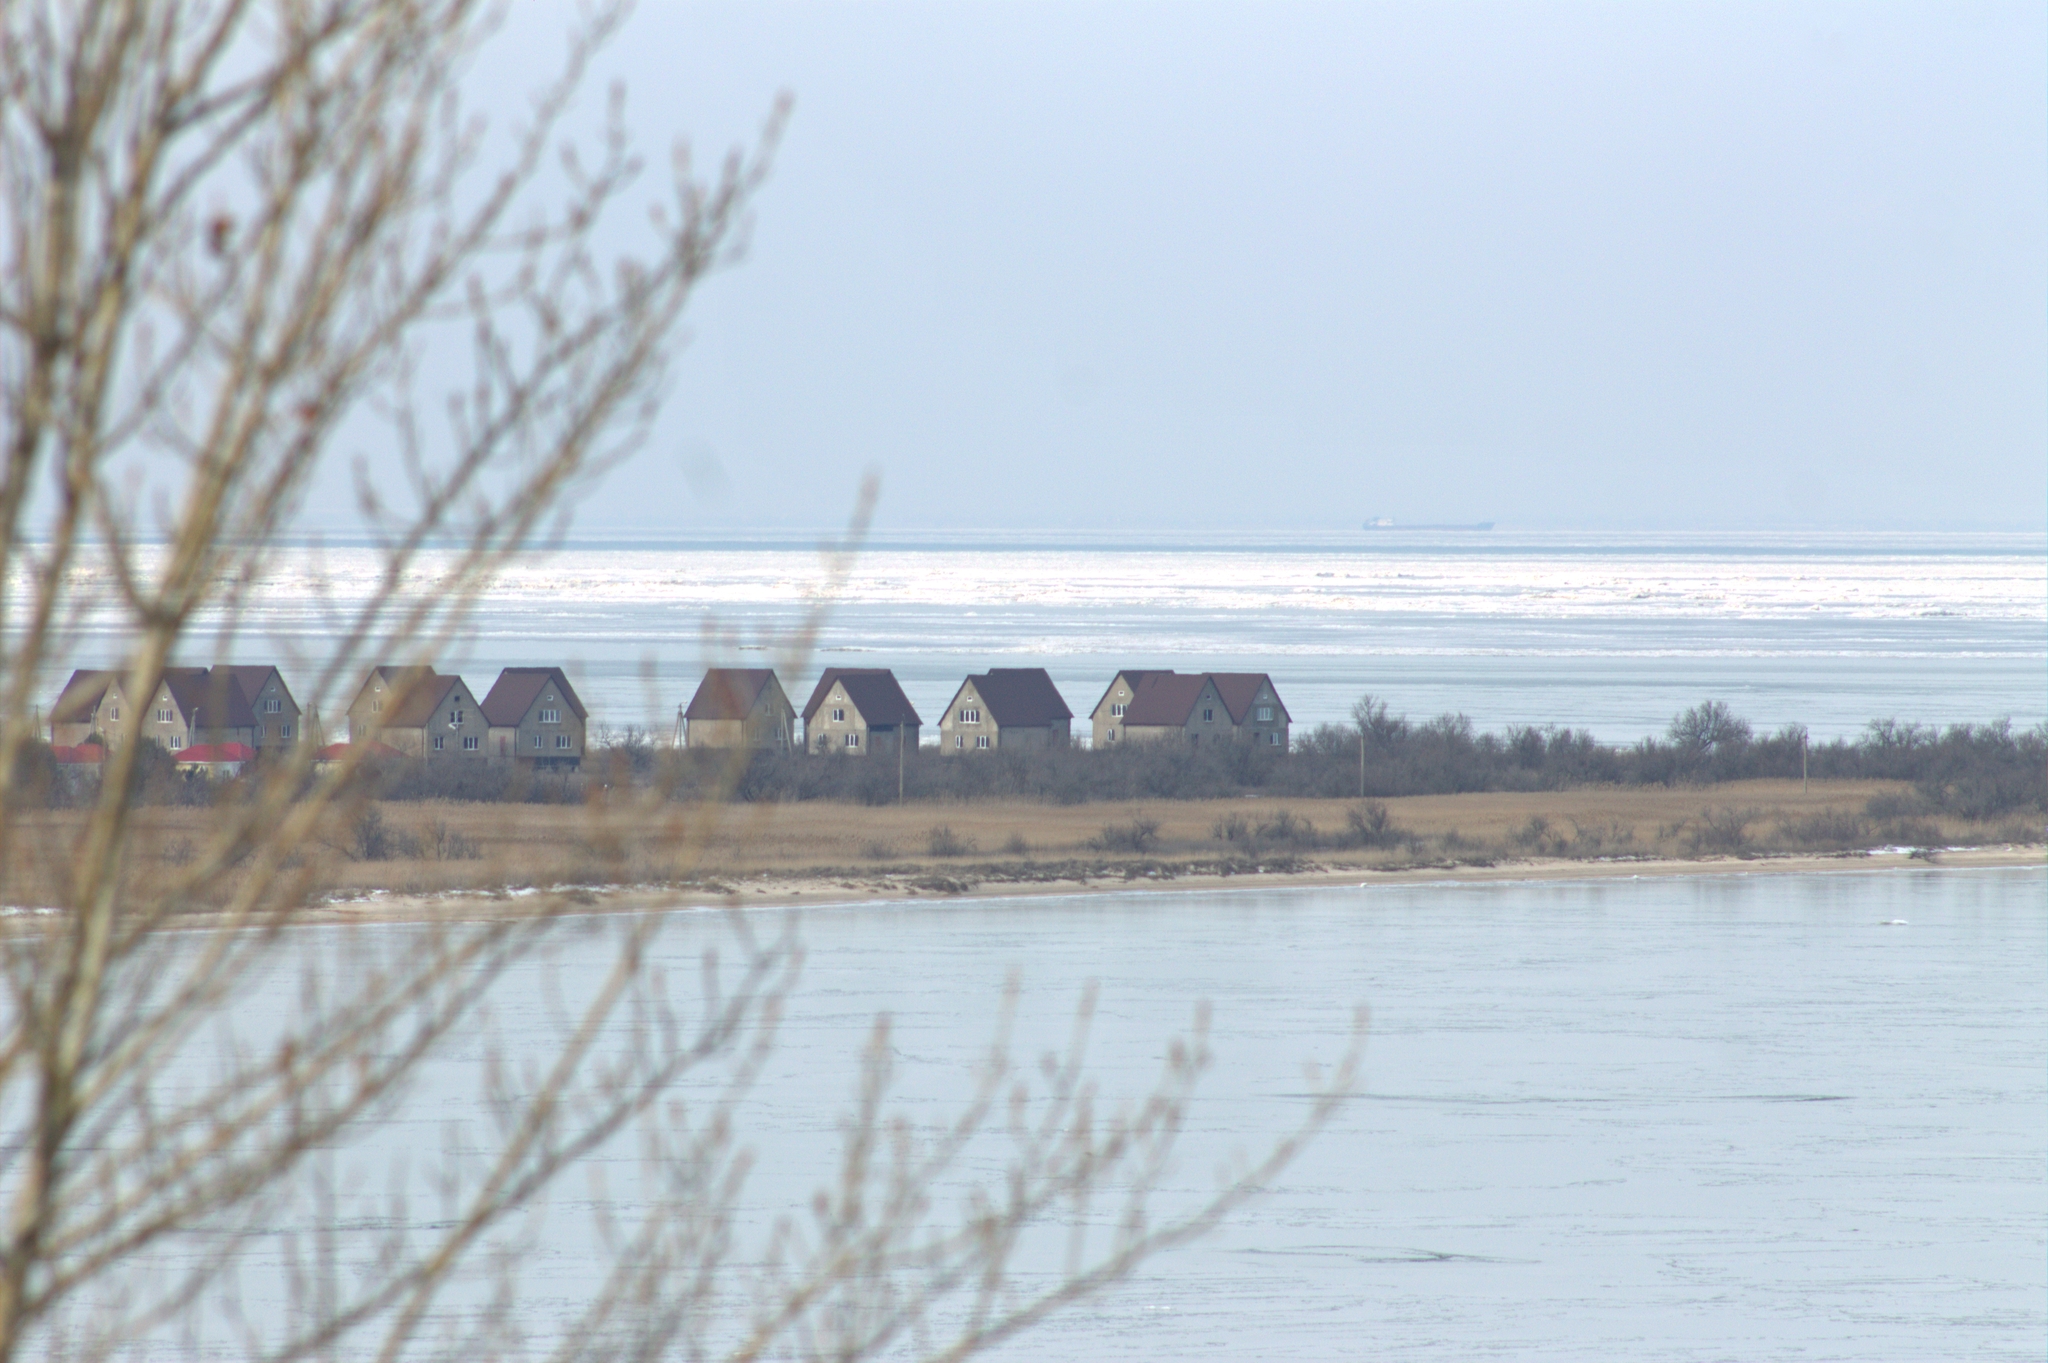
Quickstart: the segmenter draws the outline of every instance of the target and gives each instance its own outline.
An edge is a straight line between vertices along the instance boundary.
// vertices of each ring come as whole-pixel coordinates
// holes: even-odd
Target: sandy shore
[[[1220,873],[1205,871],[1063,876],[1057,874],[906,872],[860,876],[765,873],[728,878],[713,885],[645,886],[561,886],[419,895],[378,892],[325,901],[306,910],[304,921],[328,923],[472,920],[522,916],[567,897],[580,912],[647,912],[712,907],[771,908],[933,900],[962,903],[986,899],[1109,893],[1190,893],[1344,885],[1457,884],[1584,881],[1620,878],[1898,872],[1909,871],[2048,867],[2048,851],[2040,847],[2000,846],[1944,850],[1928,855],[1902,849],[1860,853],[1686,859],[1660,858],[1593,860],[1538,858],[1504,860],[1488,865],[1430,866],[1385,869],[1327,859],[1295,868]]]

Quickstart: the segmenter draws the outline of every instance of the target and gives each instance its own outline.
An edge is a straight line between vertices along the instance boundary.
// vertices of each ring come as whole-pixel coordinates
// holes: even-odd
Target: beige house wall
[[[256,721],[253,746],[259,750],[297,743],[304,739],[300,708],[284,685],[280,674],[273,670],[256,696],[249,698]],[[274,712],[266,708],[273,703],[279,707]]]
[[[972,682],[967,681],[950,703],[939,725],[941,755],[962,755],[1002,749],[1065,747],[1071,743],[1071,725],[1000,725],[994,718]],[[979,717],[963,719],[963,711]],[[985,748],[977,740],[988,739]]]
[[[74,747],[92,740],[95,734],[110,743],[119,736],[123,721],[133,719],[133,708],[123,701],[119,682],[112,682],[91,712],[85,717],[60,723],[52,721],[51,727],[51,741],[54,746]]]
[[[393,691],[375,672],[349,709],[350,743],[377,740],[409,756],[428,760],[461,759],[482,760],[490,756],[489,730],[476,700],[459,677],[424,724],[407,727],[388,727],[381,722],[382,706],[393,699]],[[463,739],[475,738],[475,748],[465,747]],[[450,715],[460,715],[460,723],[450,723]]]
[[[784,693],[772,683],[766,687],[744,720],[686,720],[685,747],[723,749],[754,747],[787,750],[794,746],[795,714]]]
[[[1133,688],[1125,675],[1118,673],[1091,717],[1092,730],[1091,743],[1096,748],[1106,747],[1122,739],[1124,730],[1121,708],[1127,707],[1133,697]]]
[[[805,723],[805,750],[813,754],[869,754],[893,756],[898,748],[897,729],[888,725],[871,734],[868,724],[847,696],[842,682],[835,682],[822,704]],[[920,726],[903,725],[901,743],[905,753],[914,753],[920,740]],[[850,746],[846,738],[853,735],[858,741]]]

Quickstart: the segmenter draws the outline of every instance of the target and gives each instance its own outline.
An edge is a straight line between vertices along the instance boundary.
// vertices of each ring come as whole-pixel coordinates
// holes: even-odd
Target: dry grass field
[[[943,889],[984,883],[1129,875],[1138,867],[1170,876],[1258,866],[1268,870],[1485,866],[1510,861],[1715,857],[1836,852],[1869,846],[2039,843],[2039,827],[1867,817],[1871,797],[1904,792],[1893,782],[1768,782],[1695,789],[1597,788],[1545,793],[1487,793],[1388,799],[1382,825],[1357,801],[1256,799],[1055,805],[999,802],[872,807],[818,802],[711,807],[668,804],[601,806],[389,802],[372,811],[381,833],[339,821],[301,861],[305,892],[314,897],[380,891],[406,895],[538,885],[714,885],[733,878],[874,881],[920,877]],[[37,851],[6,870],[6,899],[14,904],[51,902],[51,878],[62,874],[82,815],[55,811],[38,817]],[[130,875],[173,875],[207,833],[206,810],[155,808],[142,811],[146,850]],[[1368,814],[1363,829],[1353,826],[1354,810]]]

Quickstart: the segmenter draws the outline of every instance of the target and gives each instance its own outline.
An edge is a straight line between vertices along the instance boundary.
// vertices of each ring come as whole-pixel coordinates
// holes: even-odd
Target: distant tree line
[[[1070,805],[1098,801],[1242,797],[1370,798],[1491,791],[1546,791],[1588,786],[1706,786],[1747,779],[1877,779],[1912,783],[1897,814],[1943,814],[1972,820],[2048,811],[2048,724],[2018,731],[2007,721],[1946,727],[1875,720],[1854,737],[1812,743],[1799,725],[1761,735],[1720,701],[1708,701],[1676,714],[1663,735],[1624,745],[1602,744],[1584,729],[1526,725],[1482,733],[1461,713],[1412,722],[1369,695],[1354,706],[1353,723],[1318,725],[1284,752],[1238,744],[1144,743],[1105,748],[999,750],[962,759],[926,750],[895,760],[857,757],[833,760],[766,750],[741,756],[659,747],[638,730],[595,734],[583,772],[539,775],[508,764],[390,761],[376,774],[383,799],[558,803],[585,800],[594,786],[653,787],[682,800],[724,793],[745,802],[825,800],[881,805],[903,800],[928,802],[1021,799]],[[143,800],[150,803],[203,803],[223,797],[234,785],[180,777],[166,753],[136,765]],[[46,748],[26,746],[22,788],[40,788],[53,806],[89,801],[93,770],[56,767]]]

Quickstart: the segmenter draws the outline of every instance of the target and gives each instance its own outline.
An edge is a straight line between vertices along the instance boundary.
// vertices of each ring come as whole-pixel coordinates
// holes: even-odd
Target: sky
[[[596,534],[807,529],[843,520],[864,470],[882,475],[881,528],[1328,532],[1378,516],[1532,529],[2040,529],[2048,525],[2048,17],[2040,4],[809,3],[643,4],[599,66],[588,108],[618,79],[636,138],[655,155],[680,136],[706,158],[752,138],[779,91],[796,111],[756,214],[747,260],[702,288],[651,441],[580,503],[575,528]],[[471,80],[483,111],[502,122],[559,57],[566,8],[520,5]]]

